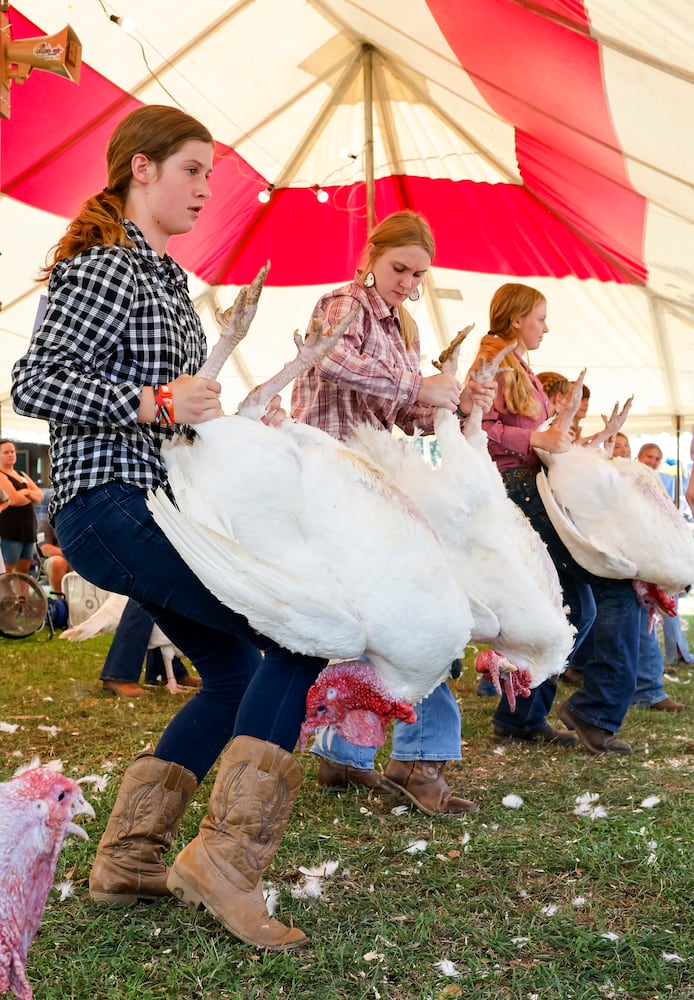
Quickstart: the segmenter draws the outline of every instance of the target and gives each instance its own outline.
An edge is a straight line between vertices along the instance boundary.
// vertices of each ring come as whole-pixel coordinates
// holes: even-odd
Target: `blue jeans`
[[[557,534],[545,510],[533,475],[526,478],[511,480],[506,484],[507,494],[520,508],[546,545],[559,577],[565,605],[569,608],[569,620],[576,629],[573,651],[568,660],[567,666],[583,641],[590,631],[596,616],[596,605],[590,584],[591,576],[576,563]],[[493,726],[508,732],[527,735],[539,732],[547,723],[547,716],[554,702],[557,690],[557,678],[549,678],[533,689],[529,698],[518,698],[515,712],[511,712],[506,693],[502,694],[493,719]]]
[[[423,760],[438,761],[461,760],[461,717],[457,702],[446,682],[437,687],[431,694],[415,707],[417,721],[410,724],[396,721],[393,730],[391,758],[404,761]],[[361,769],[373,769],[374,757],[377,748],[355,746],[331,730],[313,744],[312,752],[333,762]]]
[[[595,578],[592,587],[597,607],[597,614],[594,631],[594,652],[584,667],[582,688],[573,693],[567,702],[572,712],[590,724],[613,733],[618,731],[629,707],[635,690],[638,665],[641,606],[637,600],[630,580],[606,580]]]
[[[638,663],[635,691],[631,703],[634,707],[648,707],[667,698],[663,685],[664,662],[658,641],[655,625],[649,634],[649,612],[641,607],[640,614]]]
[[[6,565],[14,565],[21,560],[31,560],[35,553],[35,542],[29,542],[15,541],[3,537],[0,541],[0,550],[4,561]]]
[[[665,664],[670,665],[676,665],[681,660],[686,663],[694,663],[694,657],[689,649],[687,638],[682,629],[681,620],[678,613],[674,618],[663,614],[662,623],[665,651]]]
[[[159,650],[147,650],[153,624],[151,617],[145,613],[136,602],[129,600],[126,606],[117,627],[101,672],[100,679],[138,683],[140,678],[143,660],[147,660],[145,679],[146,683],[157,683],[157,677],[164,673],[163,661]],[[189,674],[179,657],[175,657],[173,663],[175,677],[178,681]]]
[[[145,490],[118,482],[112,482],[79,494],[56,514],[56,530],[64,554],[77,573],[101,588],[132,596],[195,665],[203,681],[201,688],[177,713],[166,728],[153,754],[182,765],[203,779],[232,735],[249,735],[276,742],[291,753],[294,748],[305,713],[305,696],[326,660],[294,654],[257,635],[244,618],[219,602],[193,574],[155,523],[145,503]],[[268,691],[262,683],[250,684],[256,673],[274,688]],[[265,658],[261,660],[259,648],[265,648]]]

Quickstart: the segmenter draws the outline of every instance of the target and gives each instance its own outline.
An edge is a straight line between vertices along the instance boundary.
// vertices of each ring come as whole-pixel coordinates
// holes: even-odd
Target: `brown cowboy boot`
[[[301,767],[294,756],[275,744],[246,736],[239,736],[232,740],[223,755],[209,802],[208,813],[201,823],[198,836],[175,858],[167,882],[171,893],[188,905],[206,909],[236,937],[254,946],[279,951],[298,947],[308,939],[298,928],[286,926],[268,915],[263,893],[262,879],[279,846],[301,784]]]
[[[152,900],[169,894],[166,886],[167,868],[161,856],[169,847],[187,806],[198,784],[196,775],[179,765],[148,755],[137,758],[126,771],[105,831],[99,843],[89,879],[89,890],[92,900],[113,905],[133,905],[139,900]]]
[[[439,813],[459,814],[477,810],[477,806],[469,800],[457,797],[453,795],[444,777],[444,771],[447,761],[402,761],[391,759],[385,769],[383,777],[385,785],[398,794],[406,797],[421,811],[427,815]]]

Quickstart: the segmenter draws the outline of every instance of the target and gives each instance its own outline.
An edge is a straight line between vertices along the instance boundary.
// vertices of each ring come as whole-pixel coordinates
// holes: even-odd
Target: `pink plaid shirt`
[[[390,431],[396,425],[410,435],[418,428],[425,433],[432,433],[434,407],[417,401],[421,385],[419,338],[408,350],[403,339],[397,311],[389,309],[374,288],[366,289],[355,281],[323,296],[316,305],[313,315],[321,317],[324,329],[331,327],[356,306],[362,306],[340,341],[319,364],[295,379],[290,409],[295,420],[319,427],[335,438],[345,438],[357,424],[363,423]]]

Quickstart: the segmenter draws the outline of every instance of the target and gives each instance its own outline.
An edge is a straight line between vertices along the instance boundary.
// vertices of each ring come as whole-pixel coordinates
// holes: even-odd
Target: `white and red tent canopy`
[[[70,23],[83,45],[80,84],[41,71],[11,88],[11,118],[0,125],[0,395],[4,433],[30,434],[12,415],[7,398],[10,368],[30,336],[39,290],[33,280],[49,249],[84,199],[105,185],[104,150],[116,121],[139,103],[177,104],[206,123],[218,142],[212,197],[193,233],[172,242],[172,252],[191,274],[191,288],[211,340],[215,340],[214,312],[270,258],[272,269],[251,331],[229,364],[224,388],[228,408],[293,355],[292,331],[304,327],[319,291],[350,278],[366,238],[370,210],[377,220],[403,206],[425,214],[437,238],[437,254],[423,298],[413,310],[422,332],[425,369],[456,330],[475,320],[464,364],[487,327],[488,304],[495,287],[507,280],[527,281],[546,293],[550,333],[532,359],[534,367],[575,376],[585,366],[594,416],[634,394],[630,433],[689,430],[694,419],[694,9],[688,0],[404,0],[198,0],[193,4],[123,0],[24,0],[8,11],[14,39],[53,33]],[[126,35],[116,20],[132,14],[136,33]],[[260,204],[257,195],[271,186],[270,202]],[[316,199],[316,185],[330,196],[325,204]]]

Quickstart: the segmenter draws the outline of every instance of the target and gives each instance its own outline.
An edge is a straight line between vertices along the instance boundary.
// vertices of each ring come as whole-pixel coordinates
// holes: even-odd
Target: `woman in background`
[[[591,753],[632,753],[629,743],[615,738],[633,695],[638,649],[638,605],[630,581],[604,581],[590,575],[578,565],[559,538],[545,510],[535,482],[541,463],[534,449],[559,454],[570,450],[574,435],[554,425],[542,429],[550,414],[549,400],[527,361],[527,354],[539,347],[547,331],[547,302],[540,291],[521,283],[508,283],[496,290],[490,304],[490,332],[482,338],[478,357],[490,360],[513,340],[518,346],[505,360],[506,371],[498,374],[495,404],[483,419],[490,453],[500,471],[510,498],[520,507],[547,546],[558,573],[571,623],[577,628],[574,649],[578,649],[595,620],[594,651],[584,671],[584,686],[557,710],[567,729],[557,729],[546,720],[557,692],[556,678],[548,679],[533,689],[529,698],[519,700],[513,713],[504,692],[492,722],[496,740],[542,741],[567,746],[575,745],[579,738]]]
[[[43,501],[43,492],[26,473],[14,470],[17,458],[14,442],[4,438],[0,443],[0,487],[8,501],[4,506],[0,505],[0,543],[6,571],[27,574],[34,558],[37,534],[37,522],[34,505]]]

